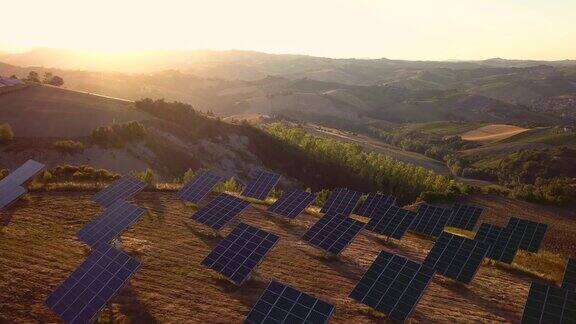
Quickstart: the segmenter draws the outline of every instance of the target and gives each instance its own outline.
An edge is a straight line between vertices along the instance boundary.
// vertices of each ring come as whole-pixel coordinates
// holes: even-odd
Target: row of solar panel
[[[12,86],[22,84],[24,82],[18,79],[8,78],[0,77],[0,87],[5,86]]]
[[[0,181],[0,209],[5,208],[27,192],[23,185],[41,171],[45,166],[42,164],[33,160],[28,160],[22,165]]]

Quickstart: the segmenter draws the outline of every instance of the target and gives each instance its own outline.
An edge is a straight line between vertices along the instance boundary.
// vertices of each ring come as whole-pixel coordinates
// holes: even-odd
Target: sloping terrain
[[[492,124],[475,129],[464,133],[460,135],[463,140],[478,142],[483,143],[487,143],[494,142],[508,138],[521,133],[527,131],[528,129],[512,125]]]
[[[163,322],[181,323],[186,322],[223,323],[241,322],[271,279],[278,280],[335,304],[334,323],[364,323],[385,321],[363,306],[346,297],[382,249],[422,262],[433,242],[410,233],[400,242],[387,241],[366,233],[360,234],[338,259],[327,259],[318,251],[298,239],[317,218],[302,214],[292,223],[269,215],[259,206],[252,207],[239,218],[243,221],[280,235],[280,242],[259,267],[254,278],[239,288],[199,264],[220,239],[190,219],[194,209],[177,200],[175,193],[143,192],[136,197],[136,202],[149,210],[148,214],[121,237],[124,250],[141,260],[143,265],[130,284],[102,313],[103,317],[116,322],[134,322],[138,323]],[[88,253],[87,247],[76,239],[75,233],[101,210],[90,198],[88,193],[35,193],[4,211],[2,217],[5,226],[0,229],[0,322],[57,322],[57,317],[43,304],[46,298],[82,261]],[[436,275],[411,316],[412,321],[424,323],[435,322],[519,322],[532,277],[501,267],[484,264],[470,286],[465,286]],[[482,220],[503,224],[511,212],[551,224],[543,248],[573,256],[576,231],[572,213],[546,209],[529,204],[494,197],[480,196],[469,198],[472,203],[484,206],[488,209]],[[553,272],[562,272],[563,263],[552,263]]]

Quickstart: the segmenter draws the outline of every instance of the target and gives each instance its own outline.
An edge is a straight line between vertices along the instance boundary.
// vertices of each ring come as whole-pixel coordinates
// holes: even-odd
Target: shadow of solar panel
[[[266,199],[268,195],[280,179],[280,175],[270,172],[259,170],[256,175],[247,185],[241,194],[244,196],[262,200]]]
[[[144,209],[124,201],[116,201],[115,203],[106,208],[104,212],[99,215],[93,220],[81,229],[77,234],[78,238],[92,247],[94,247],[100,244],[108,244],[114,239],[123,233],[127,228],[133,224],[143,216],[145,211]]]
[[[521,323],[574,323],[576,320],[576,292],[550,286],[541,283],[533,282],[531,285],[527,300],[525,305]]]
[[[302,213],[316,198],[314,194],[301,190],[297,189],[293,189],[284,193],[273,205],[268,208],[268,211],[271,212],[288,217],[288,218],[293,219]]]
[[[515,232],[510,228],[504,228],[494,225],[483,223],[476,234],[474,240],[488,244],[491,246],[486,256],[488,258],[506,263],[511,263],[513,260],[519,248],[521,237],[521,233]]]
[[[94,250],[80,266],[47,298],[46,303],[65,323],[89,323],[96,319],[97,315],[106,304],[110,300],[121,290],[140,267],[140,262],[129,255],[110,246],[103,245]]]
[[[28,160],[22,165],[7,176],[4,179],[0,180],[0,187],[4,186],[9,184],[14,186],[18,186],[23,184],[29,180],[41,171],[45,166],[45,165],[36,161],[32,160]]]
[[[483,212],[482,208],[466,205],[455,204],[453,208],[452,216],[447,225],[448,226],[454,227],[467,230],[472,231],[476,225],[480,217]]]
[[[390,318],[397,321],[404,321],[410,314],[428,285],[434,274],[434,270],[430,267],[411,261],[411,260],[382,251],[367,271],[360,280],[350,295],[352,299],[369,306],[385,314]]]
[[[356,206],[362,194],[359,192],[351,190],[344,188],[335,188],[331,193],[328,199],[325,203],[320,212],[326,214],[331,213],[340,214],[344,216],[349,216],[352,212]]]
[[[422,264],[429,266],[439,273],[447,277],[466,284],[470,283],[474,277],[490,247],[488,244],[445,232],[443,232],[435,243]]]
[[[325,215],[308,230],[304,235],[302,239],[312,245],[320,248],[326,251],[336,255],[340,254],[354,239],[360,232],[364,226],[364,223],[345,216],[333,213],[330,213]]]
[[[118,200],[126,200],[132,197],[142,190],[146,187],[146,183],[135,178],[130,176],[125,176],[120,179],[114,182],[107,187],[97,193],[92,197],[93,201],[94,201],[102,206],[106,207],[111,205]]]
[[[419,207],[415,220],[409,228],[415,232],[427,235],[435,236],[439,236],[443,231],[445,227],[450,219],[452,214],[452,209],[448,209],[424,204]]]
[[[576,259],[569,259],[564,273],[562,284],[562,288],[574,291],[576,291]]]
[[[218,272],[237,285],[242,285],[250,276],[253,270],[264,258],[267,254],[276,244],[279,240],[278,236],[259,229],[241,222],[225,239],[221,241],[207,257],[202,262],[203,265]]]
[[[384,211],[376,214],[372,217],[366,226],[366,229],[378,234],[385,235],[400,240],[409,228],[417,215],[413,212],[396,206],[390,205]]]
[[[210,202],[204,208],[200,210],[191,217],[193,219],[203,224],[208,226],[217,231],[219,230],[248,207],[250,203],[240,198],[223,193],[222,193]]]
[[[360,206],[356,212],[357,215],[359,215],[370,218],[379,213],[381,213],[386,210],[390,206],[396,204],[396,198],[378,193],[370,193],[366,199],[366,201]]]
[[[509,221],[507,227],[512,229],[515,232],[522,236],[520,242],[519,249],[536,253],[538,251],[545,234],[547,228],[546,224],[539,223],[523,219],[512,217]]]
[[[223,178],[220,176],[208,171],[197,175],[194,179],[189,182],[179,191],[177,195],[179,198],[196,204],[200,202],[206,195],[212,191],[212,190]]]
[[[20,186],[7,186],[3,187],[0,187],[0,209],[1,209],[8,206],[16,200],[27,192],[28,191],[24,188]]]
[[[321,300],[288,286],[275,281],[272,281],[248,315],[244,323],[254,324],[267,323],[310,323],[319,324],[328,323],[334,311],[334,306]]]

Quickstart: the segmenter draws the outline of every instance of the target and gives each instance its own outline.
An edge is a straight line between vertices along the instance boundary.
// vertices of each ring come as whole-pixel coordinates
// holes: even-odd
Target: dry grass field
[[[143,265],[130,284],[102,313],[102,321],[118,323],[145,323],[158,322],[181,323],[237,323],[242,321],[272,278],[335,304],[334,323],[358,323],[385,322],[385,318],[348,298],[348,294],[382,249],[422,262],[433,244],[431,240],[412,234],[397,242],[388,242],[371,234],[363,233],[337,258],[326,258],[321,252],[299,240],[308,227],[316,221],[315,215],[300,215],[293,223],[270,215],[261,206],[253,205],[241,216],[240,220],[279,235],[280,242],[259,267],[251,280],[239,288],[199,264],[220,240],[205,227],[191,220],[194,208],[179,201],[174,192],[143,192],[136,197],[136,202],[150,212],[122,236],[124,250],[143,261]],[[45,306],[44,300],[83,260],[88,252],[87,246],[76,239],[75,233],[102,209],[90,200],[91,193],[32,193],[2,213],[0,232],[0,322],[57,322],[58,318]],[[436,275],[410,317],[410,321],[426,323],[433,322],[519,322],[531,280],[540,280],[518,269],[485,263],[470,286],[466,286]],[[488,196],[470,197],[470,202],[489,208],[482,221],[504,224],[509,213],[540,219],[551,224],[543,248],[559,253],[575,252],[576,233],[573,215],[547,210],[539,210],[537,206]],[[563,270],[563,257],[550,260],[554,281]]]
[[[528,129],[512,125],[492,124],[475,129],[461,134],[462,139],[470,141],[478,142],[483,143],[490,143],[505,139],[520,133],[527,131]]]

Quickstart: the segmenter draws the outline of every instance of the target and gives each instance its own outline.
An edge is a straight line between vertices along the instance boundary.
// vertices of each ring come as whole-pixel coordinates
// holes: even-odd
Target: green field
[[[485,125],[481,123],[457,122],[445,121],[438,121],[440,122],[435,122],[412,124],[408,126],[407,125],[407,129],[427,133],[444,136],[455,135],[461,134],[481,127]]]

